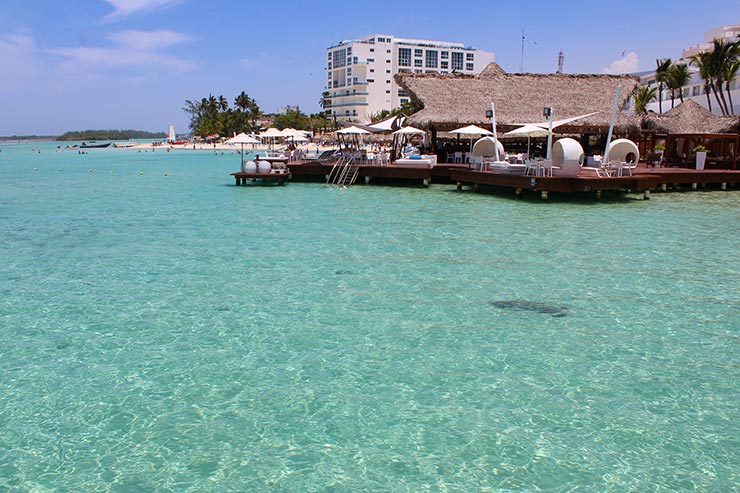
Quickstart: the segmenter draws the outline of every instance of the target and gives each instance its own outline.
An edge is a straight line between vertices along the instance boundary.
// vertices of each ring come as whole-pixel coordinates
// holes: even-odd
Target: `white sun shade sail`
[[[569,118],[558,120],[552,120],[552,129],[562,125],[584,118],[600,113],[602,111],[598,111],[587,114]],[[547,129],[550,123],[546,121],[544,122],[532,123],[528,125],[536,126],[542,128]],[[515,125],[525,125],[524,123]]]
[[[408,126],[410,127],[405,127],[394,132],[392,133],[395,135],[424,135],[425,131],[419,129],[414,127]]]

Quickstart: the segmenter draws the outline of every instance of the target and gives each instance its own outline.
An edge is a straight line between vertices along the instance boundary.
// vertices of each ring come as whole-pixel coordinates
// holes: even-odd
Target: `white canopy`
[[[352,126],[336,131],[337,134],[344,135],[356,135],[368,134],[372,133],[368,131],[357,127],[355,126]]]
[[[281,131],[275,128],[271,127],[266,130],[266,131],[259,134],[260,139],[261,138],[269,138],[282,137],[284,136]]]
[[[394,124],[398,129],[403,123],[406,117],[394,116],[387,119],[377,123],[368,126],[368,127],[381,132],[388,132],[393,130]]]
[[[521,127],[506,133],[502,136],[511,137],[546,137],[548,134],[548,130],[545,128],[530,124],[528,124]]]
[[[465,127],[459,128],[451,131],[448,133],[455,134],[474,136],[481,136],[492,135],[494,134],[490,131],[474,125],[470,125]]]
[[[424,135],[425,131],[419,129],[411,126],[409,126],[400,129],[392,133],[395,135]]]
[[[562,125],[584,118],[600,113],[600,111],[590,113],[570,118],[563,119],[559,120],[552,120],[552,129]],[[532,123],[528,125],[536,126],[542,128],[547,129],[549,125],[549,122],[545,121],[546,122]],[[526,125],[524,124],[516,124],[519,125]]]
[[[486,136],[476,141],[473,147],[472,152],[473,155],[479,157],[494,157],[496,154],[494,147],[495,145],[498,149],[499,156],[503,156],[505,152],[503,145],[492,136]]]
[[[242,132],[234,137],[226,141],[227,144],[259,144],[260,141],[250,136],[249,136]]]

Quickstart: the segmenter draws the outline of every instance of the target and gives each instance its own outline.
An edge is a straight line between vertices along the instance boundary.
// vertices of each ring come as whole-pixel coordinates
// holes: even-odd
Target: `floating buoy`
[[[93,171],[93,169],[88,169],[88,173],[92,173]]]
[[[143,175],[143,171],[141,171],[140,170],[139,175]]]
[[[63,168],[59,168],[59,171],[62,172],[63,172]]]

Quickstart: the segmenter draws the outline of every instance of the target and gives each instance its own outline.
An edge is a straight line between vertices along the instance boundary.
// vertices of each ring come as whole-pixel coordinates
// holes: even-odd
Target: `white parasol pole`
[[[548,118],[548,131],[546,159],[551,160],[552,137],[552,113]]]
[[[495,105],[491,100],[490,107],[491,105],[492,123],[492,129],[494,136],[494,140],[495,140],[494,144],[495,160],[499,162],[500,158],[498,147],[498,143],[496,126]]]
[[[618,103],[621,93],[622,86],[618,84],[616,91],[615,98],[613,104],[609,127],[607,137],[605,149],[604,154],[602,160],[603,163],[606,163],[607,156],[612,137],[613,129],[615,125],[616,121]]]

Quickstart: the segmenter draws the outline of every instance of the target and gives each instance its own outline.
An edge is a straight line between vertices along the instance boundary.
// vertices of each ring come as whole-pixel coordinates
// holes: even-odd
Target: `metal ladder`
[[[355,153],[348,158],[343,155],[335,164],[327,177],[327,186],[331,185],[338,188],[346,188],[354,184],[359,174],[359,166],[353,164],[355,160],[361,153]]]

